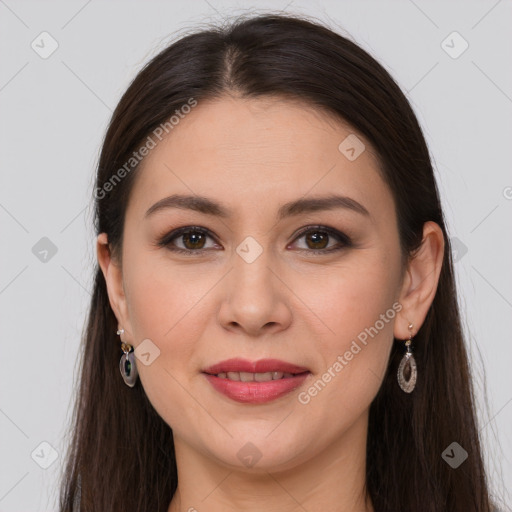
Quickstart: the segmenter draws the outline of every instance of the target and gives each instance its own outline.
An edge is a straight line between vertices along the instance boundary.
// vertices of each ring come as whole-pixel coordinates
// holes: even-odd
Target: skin
[[[267,511],[374,511],[371,502],[364,500],[366,442],[369,407],[381,385],[394,337],[404,340],[420,328],[434,297],[442,264],[443,236],[438,224],[425,223],[423,244],[414,258],[402,267],[394,202],[390,190],[382,180],[370,144],[358,135],[367,148],[355,161],[349,161],[337,148],[352,131],[348,126],[299,102],[272,98],[250,100],[227,96],[198,104],[145,159],[137,177],[126,212],[121,264],[112,257],[105,232],[97,237],[97,257],[107,283],[110,304],[124,333],[120,339],[136,347],[148,337],[161,352],[147,367],[137,360],[138,375],[153,406],[174,432],[179,484],[168,512],[207,510],[211,512],[260,511],[263,502]],[[307,367],[312,373],[299,389],[267,404],[238,404],[214,390],[200,371],[212,364],[236,356],[252,360],[276,358]],[[349,348],[358,334],[371,326],[398,301],[402,308],[331,380],[308,404],[299,403],[298,394],[310,388]],[[368,210],[369,216],[344,208],[303,214],[276,222],[276,211],[283,203],[304,197],[326,196],[334,191],[354,199]],[[162,198],[175,193],[204,195],[233,210],[235,216],[225,219],[185,209],[164,209],[144,219],[145,211]],[[173,245],[204,253],[187,257],[156,245],[160,237],[182,226],[199,226],[212,231],[202,244],[177,237]],[[354,244],[332,253],[314,254],[311,249],[337,246],[340,241],[331,235],[325,245],[296,234],[300,228],[313,225],[327,226],[349,235]],[[264,252],[249,264],[235,250],[248,235],[256,239]],[[236,453],[250,441],[262,456],[254,466],[246,467]]]

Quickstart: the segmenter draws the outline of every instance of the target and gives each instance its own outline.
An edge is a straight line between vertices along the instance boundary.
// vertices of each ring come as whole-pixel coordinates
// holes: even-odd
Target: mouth
[[[263,359],[256,361],[250,361],[239,358],[234,358],[222,361],[204,369],[203,373],[222,377],[225,373],[224,379],[231,373],[234,380],[238,380],[234,374],[238,374],[242,377],[249,378],[249,374],[256,375],[261,379],[263,375],[264,380],[277,380],[288,374],[295,375],[300,373],[309,372],[308,368],[303,367],[284,361],[276,359]]]
[[[283,361],[272,359],[266,359],[253,362],[240,359],[231,359],[216,364],[202,371],[205,376],[214,389],[220,393],[237,402],[259,404],[271,401],[289,393],[301,385],[311,373],[308,369]]]
[[[275,371],[271,372],[258,373],[246,372],[221,372],[217,374],[210,374],[222,379],[227,379],[232,381],[249,382],[265,382],[295,377],[297,375],[301,375],[304,373],[309,373],[308,371],[294,374],[294,373]]]

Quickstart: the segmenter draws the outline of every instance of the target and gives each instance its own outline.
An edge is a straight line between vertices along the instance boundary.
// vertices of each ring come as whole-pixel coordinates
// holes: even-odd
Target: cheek
[[[126,266],[127,300],[130,319],[136,342],[145,337],[158,339],[164,345],[169,343],[184,326],[190,327],[190,321],[191,315],[197,315],[201,310],[203,306],[200,299],[204,296],[212,285],[214,276],[210,278],[194,269],[194,265],[177,265],[165,258],[165,250],[162,249],[152,254],[132,254],[127,257]]]
[[[356,337],[360,332],[374,324],[393,304],[398,296],[399,262],[391,264],[388,257],[371,254],[360,254],[355,253],[353,258],[337,268],[322,274],[316,274],[314,280],[304,280],[302,291],[297,291],[299,295],[305,297],[308,305],[325,323],[326,331],[339,339],[346,339]],[[391,330],[390,323],[386,323],[385,327],[378,329]],[[313,281],[315,286],[310,286]]]
[[[393,341],[393,327],[396,316],[401,306],[396,300],[399,275],[398,258],[396,264],[390,265],[389,258],[382,256],[368,255],[368,258],[361,256],[357,262],[315,281],[315,293],[307,295],[309,305],[322,321],[318,325],[323,335],[318,335],[317,349],[321,354],[323,366],[320,370],[319,381],[310,391],[312,396],[323,395],[321,399],[315,399],[317,404],[331,402],[343,406],[345,410],[357,414],[369,406],[380,386],[384,375]]]
[[[192,370],[197,340],[201,339],[204,326],[196,320],[206,317],[203,308],[206,302],[200,300],[213,285],[212,279],[202,276],[195,271],[195,278],[190,271],[184,271],[177,266],[157,258],[141,257],[133,253],[126,259],[126,295],[131,326],[135,346],[148,338],[158,347],[159,355],[149,366],[136,361],[139,376],[149,400],[164,420],[173,428],[178,427],[184,422],[183,429],[190,428],[182,411],[187,410],[193,416],[199,417],[201,410],[188,392],[184,373]]]

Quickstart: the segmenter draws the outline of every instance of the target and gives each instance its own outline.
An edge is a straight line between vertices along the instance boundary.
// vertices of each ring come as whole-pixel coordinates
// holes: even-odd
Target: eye
[[[195,226],[187,226],[173,231],[161,238],[157,244],[160,247],[165,247],[174,252],[182,253],[187,255],[200,254],[209,248],[205,246],[207,238],[214,240],[208,229]],[[295,241],[305,238],[306,244],[306,248],[299,248],[300,252],[328,253],[343,249],[352,245],[350,238],[346,235],[334,229],[323,226],[309,226],[300,231]],[[329,247],[329,243],[331,238],[338,240],[338,244],[333,247]],[[181,242],[183,246],[176,246],[175,241]],[[219,248],[214,244],[214,248]]]
[[[315,226],[311,227],[308,227],[301,231],[295,241],[305,237],[306,249],[299,249],[299,250],[308,252],[319,253],[328,253],[340,250],[351,245],[351,241],[348,236],[334,229],[323,226]],[[331,238],[334,238],[338,240],[338,245],[333,247],[327,248]]]
[[[205,250],[205,243],[207,238],[213,238],[207,229],[194,226],[187,226],[173,231],[165,236],[158,242],[158,246],[165,247],[173,251],[190,255],[194,253],[200,254],[199,253]],[[174,245],[174,239],[182,242],[184,247],[178,247]]]

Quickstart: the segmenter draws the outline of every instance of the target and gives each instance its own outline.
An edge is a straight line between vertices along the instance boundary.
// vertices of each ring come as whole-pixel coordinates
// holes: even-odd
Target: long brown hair
[[[417,120],[408,101],[387,71],[357,44],[307,17],[268,14],[237,18],[226,26],[211,26],[187,35],[165,48],[140,71],[118,103],[107,131],[98,164],[95,199],[95,233],[106,232],[113,252],[120,260],[125,210],[137,169],[137,164],[114,183],[113,177],[154,130],[188,102],[221,97],[226,91],[253,98],[269,95],[297,99],[331,113],[368,139],[379,157],[381,172],[395,199],[402,252],[410,256],[421,243],[423,223],[434,220],[442,229],[445,237],[445,252],[437,293],[424,323],[415,339],[415,354],[420,376],[413,394],[402,393],[396,382],[396,371],[403,349],[395,342],[381,388],[370,407],[367,452],[367,491],[377,512],[489,512],[491,508],[478,432],[472,384],[457,302],[451,251],[429,152]],[[94,286],[87,325],[81,348],[81,376],[73,414],[72,437],[61,489],[60,512],[87,511],[135,510],[139,512],[166,512],[178,484],[172,431],[150,404],[139,379],[134,388],[128,388],[119,375],[120,344],[116,331],[118,323],[109,303],[104,276],[96,263]],[[468,458],[455,470],[441,456],[451,442],[456,442],[468,452]]]

